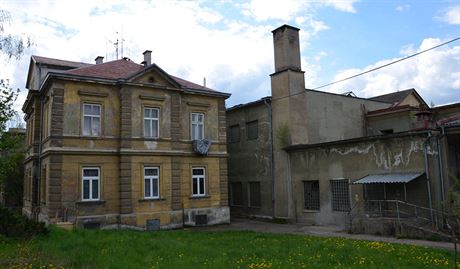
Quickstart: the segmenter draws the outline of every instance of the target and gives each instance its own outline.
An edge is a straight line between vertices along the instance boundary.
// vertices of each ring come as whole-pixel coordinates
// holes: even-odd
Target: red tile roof
[[[142,65],[137,64],[126,58],[121,59],[100,64],[97,64],[85,67],[78,68],[66,71],[64,74],[69,74],[82,76],[89,77],[107,79],[114,79],[114,80],[126,78],[133,74],[138,72],[145,67]]]
[[[146,67],[142,66],[144,65],[137,64],[133,62],[127,58],[122,59],[108,62],[100,64],[91,65],[83,67],[70,70],[63,72],[63,74],[68,74],[94,78],[111,79],[115,80],[122,79],[127,79],[139,72]],[[171,78],[178,83],[181,87],[198,91],[209,92],[217,92],[211,89],[189,81],[167,74]]]

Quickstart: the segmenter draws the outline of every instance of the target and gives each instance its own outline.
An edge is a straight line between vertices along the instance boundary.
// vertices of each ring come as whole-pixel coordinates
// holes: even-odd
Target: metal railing
[[[365,216],[368,218],[395,218],[399,222],[411,223],[420,227],[424,227],[432,229],[441,230],[445,229],[447,214],[439,210],[438,210],[417,205],[398,200],[366,200],[354,204],[354,205],[349,212],[350,224],[351,224],[354,218],[358,216]]]

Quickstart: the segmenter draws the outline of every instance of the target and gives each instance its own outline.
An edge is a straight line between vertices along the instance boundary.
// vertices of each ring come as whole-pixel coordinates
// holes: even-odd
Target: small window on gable
[[[249,140],[253,140],[258,138],[258,121],[256,120],[254,121],[253,121],[246,123],[246,127],[247,139]]]
[[[239,142],[240,140],[240,127],[238,124],[229,127],[229,142],[232,143]]]

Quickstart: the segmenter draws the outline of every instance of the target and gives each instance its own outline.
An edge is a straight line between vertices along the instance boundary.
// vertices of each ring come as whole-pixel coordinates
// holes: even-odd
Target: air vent
[[[207,225],[207,215],[203,214],[201,215],[196,215],[195,218],[195,225],[199,226],[203,225]]]

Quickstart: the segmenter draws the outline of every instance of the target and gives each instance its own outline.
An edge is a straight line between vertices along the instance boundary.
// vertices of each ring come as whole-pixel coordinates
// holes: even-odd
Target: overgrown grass
[[[404,245],[353,240],[341,238],[324,238],[294,235],[286,235],[249,232],[206,232],[190,230],[182,231],[166,231],[148,232],[105,230],[81,230],[69,231],[53,228],[48,235],[37,237],[29,241],[0,237],[0,268],[168,268],[281,268],[453,268],[453,253],[449,251]]]

